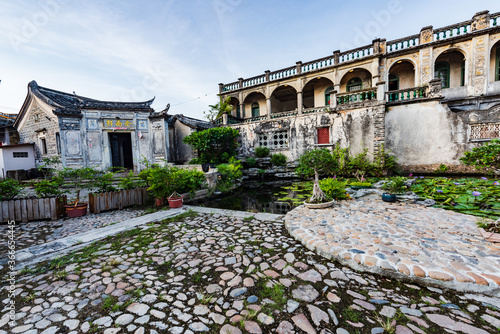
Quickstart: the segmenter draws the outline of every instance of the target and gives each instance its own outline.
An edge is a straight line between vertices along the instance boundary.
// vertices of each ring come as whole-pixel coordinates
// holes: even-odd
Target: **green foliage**
[[[250,168],[254,168],[257,164],[257,162],[255,158],[248,158],[246,159],[246,163]]]
[[[324,148],[318,149],[310,150],[300,157],[299,163],[296,170],[297,174],[302,176],[308,178],[312,177],[316,172],[320,175],[331,173],[336,167],[338,163],[334,158],[328,149]]]
[[[439,177],[437,178],[419,178],[412,186],[412,191],[424,199],[432,199],[436,201],[435,207],[447,209],[475,216],[493,219],[500,219],[500,183],[494,180],[469,178],[453,179]],[[474,196],[473,191],[481,192],[481,196]]]
[[[230,191],[233,187],[236,180],[241,178],[242,174],[242,168],[241,161],[234,158],[231,158],[228,164],[221,164],[217,166],[218,172],[220,176],[217,183],[217,187],[220,191],[225,192]]]
[[[258,158],[263,158],[269,156],[270,152],[269,148],[262,146],[260,146],[255,148],[255,156]]]
[[[114,176],[117,173],[109,172],[106,172],[102,173],[96,173],[94,180],[94,187],[97,188],[99,193],[103,193],[107,192],[116,191],[116,188],[113,186]]]
[[[351,181],[350,186],[357,187],[370,187],[373,185],[369,182],[352,182]]]
[[[8,178],[4,178],[6,179],[0,179],[0,201],[3,201],[10,200],[14,198],[21,192],[22,188],[21,184],[16,180]]]
[[[460,158],[460,161],[469,166],[471,166],[478,170],[483,171],[487,173],[500,173],[500,139],[494,139],[489,142],[479,147],[473,148],[472,151],[468,151],[464,153],[464,157]]]
[[[37,197],[41,198],[46,197],[57,196],[65,192],[61,188],[64,182],[63,176],[56,175],[50,179],[46,179],[38,181],[33,183]]]
[[[442,173],[443,173],[449,170],[449,168],[444,164],[440,164],[440,165],[433,173],[437,174]]]
[[[49,157],[43,158],[42,163],[37,168],[39,172],[41,172],[44,178],[48,178],[49,176],[53,175],[56,170],[56,166],[60,164],[61,164],[61,159],[58,155],[53,157]]]
[[[346,192],[346,188],[349,181],[340,181],[335,178],[327,178],[319,181],[320,186],[321,190],[325,193],[326,196],[332,199],[345,199],[349,197]]]
[[[270,161],[272,165],[277,166],[285,166],[287,161],[287,157],[282,153],[275,153],[277,154],[272,154],[271,157]]]
[[[400,176],[396,176],[398,177],[393,177],[389,179],[389,181],[385,183],[382,187],[382,189],[387,190],[389,193],[394,194],[400,194],[406,192],[408,189],[407,182],[407,178]]]
[[[129,190],[141,187],[145,185],[145,181],[147,180],[147,174],[149,171],[147,168],[139,173],[139,176],[137,176],[131,171],[124,177],[120,178],[119,185],[120,188],[125,190]]]
[[[65,168],[59,172],[59,176],[63,178],[65,183],[69,183],[71,187],[77,191],[77,197],[76,202],[78,203],[80,200],[80,194],[81,190],[86,189],[91,189],[94,185],[91,181],[95,178],[98,173],[96,170],[91,167],[85,167],[81,168],[74,168],[76,169],[69,168]]]
[[[222,117],[222,115],[226,113],[230,114],[233,109],[233,105],[231,103],[231,97],[227,96],[223,101],[222,96],[220,99],[219,103],[218,103],[214,105],[209,105],[210,109],[209,111],[205,111],[203,112],[205,117],[208,121],[213,122],[218,118]]]
[[[218,164],[228,162],[230,158],[236,155],[237,142],[236,140],[239,135],[239,130],[229,127],[218,127],[196,132],[195,132],[184,138],[183,142],[189,145],[198,152],[198,156],[197,163],[211,163]]]
[[[155,198],[165,199],[175,192],[182,193],[192,192],[200,188],[205,181],[205,174],[200,171],[169,166],[167,165],[163,167],[156,165],[148,168],[148,171],[143,174],[143,177],[146,177],[149,185],[148,191],[152,193]]]

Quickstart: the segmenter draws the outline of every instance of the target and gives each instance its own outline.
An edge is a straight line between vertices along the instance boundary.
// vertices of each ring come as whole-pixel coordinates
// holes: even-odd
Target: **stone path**
[[[287,234],[282,218],[269,215],[263,216],[226,212],[222,215],[215,210],[201,208],[202,213],[189,212],[180,217],[153,224],[146,229],[137,228],[95,243],[68,256],[47,262],[20,273],[15,288],[16,324],[11,327],[6,316],[0,317],[0,334],[11,333],[47,334],[54,333],[135,333],[257,333],[318,333],[322,334],[369,333],[494,333],[500,330],[500,308],[491,304],[499,301],[483,296],[418,286],[370,274],[361,274],[318,256],[301,245]],[[0,303],[4,315],[10,302],[6,286],[0,290]]]
[[[39,245],[66,237],[78,234],[98,228],[114,224],[142,215],[144,210],[124,209],[125,210],[110,211],[95,215],[91,214],[82,217],[74,218],[65,218],[54,221],[36,221],[25,223],[18,223],[16,226],[16,249],[24,249],[35,245]],[[0,241],[0,257],[7,252],[7,240],[3,238]],[[5,224],[0,224],[0,233],[5,236],[10,225]]]
[[[479,291],[500,298],[500,248],[484,240],[475,223],[478,218],[446,210],[412,204],[386,203],[380,200],[372,199],[368,201],[343,201],[330,209],[312,210],[301,206],[286,214],[286,227],[293,237],[310,249],[315,251],[328,259],[332,259],[357,270],[378,273],[387,276],[466,291]]]

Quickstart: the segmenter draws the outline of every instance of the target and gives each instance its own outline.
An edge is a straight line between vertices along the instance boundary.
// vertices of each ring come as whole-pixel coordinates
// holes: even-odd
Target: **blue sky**
[[[418,33],[423,26],[432,25],[436,28],[470,19],[477,11],[488,10],[493,13],[500,11],[498,0],[484,1],[443,0],[437,1],[421,0],[417,2],[404,0],[375,1],[359,0],[344,1],[250,0],[153,0],[131,1],[95,0],[79,1],[65,0],[13,1],[1,0],[0,7],[0,112],[16,113],[21,108],[29,81],[35,80],[42,86],[97,99],[120,101],[143,101],[156,97],[153,107],[160,111],[170,102],[170,113],[202,118],[207,106],[217,102],[218,82],[227,83],[261,74],[266,70],[275,70],[293,65],[300,60],[304,62],[329,55],[335,50],[344,50],[368,44],[376,37],[390,40]]]

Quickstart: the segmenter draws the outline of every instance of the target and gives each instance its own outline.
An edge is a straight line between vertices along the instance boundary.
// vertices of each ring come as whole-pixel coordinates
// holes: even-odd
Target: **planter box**
[[[479,228],[480,231],[482,235],[485,239],[486,240],[493,243],[500,243],[500,234],[498,233],[486,232],[483,228]]]
[[[4,201],[0,202],[0,222],[6,222],[10,221],[23,222],[34,221],[44,219],[56,220],[63,216],[65,212],[64,205],[67,205],[67,195],[49,198],[17,199],[19,200]]]
[[[117,209],[121,209],[132,206],[137,205],[142,205],[146,203],[147,199],[147,195],[146,188],[137,188],[130,190],[123,190],[115,192],[110,192],[97,194],[89,193],[89,209],[91,213],[97,214],[105,211]]]
[[[307,208],[312,209],[319,209],[328,208],[334,205],[336,202],[334,199],[333,201],[322,203],[312,204],[314,203],[308,203],[304,201],[304,204]]]

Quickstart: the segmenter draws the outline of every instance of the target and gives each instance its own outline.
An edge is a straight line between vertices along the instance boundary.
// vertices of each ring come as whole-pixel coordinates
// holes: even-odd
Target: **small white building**
[[[0,146],[0,177],[3,178],[7,177],[18,178],[16,175],[18,170],[26,171],[35,168],[34,144],[30,143],[26,143],[22,144],[18,144],[6,145]]]

